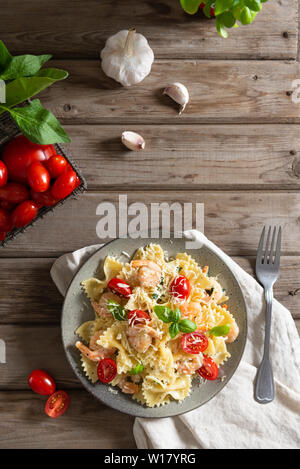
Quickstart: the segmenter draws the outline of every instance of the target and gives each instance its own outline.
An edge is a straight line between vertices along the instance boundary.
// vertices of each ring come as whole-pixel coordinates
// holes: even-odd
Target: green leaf
[[[158,317],[161,320],[165,323],[169,323],[172,322],[172,318],[173,312],[172,310],[165,306],[160,305],[156,305],[154,308],[154,311],[155,313]]]
[[[12,58],[12,56],[9,52],[2,40],[0,40],[0,70],[4,70],[4,68],[8,65]]]
[[[247,7],[245,6],[242,10],[240,16],[240,22],[244,25],[246,25],[252,23],[257,13],[252,11]]]
[[[11,80],[16,78],[33,76],[37,73],[45,62],[49,60],[53,56],[49,55],[42,55],[38,56],[30,55],[20,55],[22,56],[12,57],[8,64],[4,68],[0,74],[0,78],[4,80]]]
[[[169,333],[171,338],[175,338],[179,332],[179,327],[177,323],[172,323],[169,328]]]
[[[26,77],[18,78],[14,80],[7,84],[6,89],[6,106],[11,107],[21,103],[26,100],[34,96],[57,81],[64,79],[69,75],[66,71],[57,69],[49,68],[40,70],[34,77]]]
[[[35,99],[27,107],[8,109],[8,110],[22,132],[28,139],[35,143],[42,144],[67,143],[71,141],[70,139],[54,115],[49,111],[43,108],[39,100]]]
[[[234,0],[216,0],[215,3],[214,8],[215,12],[215,16],[217,16],[229,9],[232,5]]]
[[[180,308],[176,308],[173,312],[172,310],[172,314],[170,314],[170,317],[172,322],[177,323],[181,318],[181,313],[179,309]]]
[[[197,326],[193,321],[186,319],[184,319],[178,323],[178,325],[180,332],[187,333],[192,332],[196,330]]]
[[[234,25],[236,21],[236,20],[232,13],[228,11],[223,13],[218,17],[220,22],[225,26],[228,28],[232,28]]]
[[[230,325],[226,324],[225,325],[213,327],[213,328],[209,330],[209,334],[217,337],[222,336],[226,336],[228,333],[230,329]]]
[[[112,300],[108,300],[107,302],[107,306],[109,311],[116,320],[123,321],[126,319],[126,312],[122,305]]]
[[[211,18],[211,14],[210,13],[211,7],[215,0],[208,0],[210,1],[206,2],[204,9],[203,7],[203,11],[204,15],[208,18]]]
[[[141,373],[144,369],[144,367],[142,363],[139,363],[136,367],[132,368],[129,373],[131,374],[129,375],[136,375]]]
[[[223,38],[227,38],[228,37],[228,33],[227,32],[224,28],[224,25],[220,23],[217,16],[216,21],[216,28],[218,32]]]
[[[262,5],[260,0],[244,0],[245,6],[246,6],[251,10],[257,12],[258,12],[262,9]]]
[[[202,2],[202,0],[180,0],[181,5],[184,11],[189,14],[194,14],[198,11],[199,7]]]

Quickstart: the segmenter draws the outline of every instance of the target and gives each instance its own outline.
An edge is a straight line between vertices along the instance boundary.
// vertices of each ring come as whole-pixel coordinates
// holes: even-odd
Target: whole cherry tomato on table
[[[27,187],[23,184],[15,182],[10,182],[5,185],[5,186],[0,188],[0,198],[1,202],[4,201],[15,205],[23,202],[29,198],[29,191]]]
[[[213,380],[217,379],[218,375],[218,367],[211,357],[204,355],[202,366],[197,370],[197,373],[203,378],[207,380]]]
[[[33,190],[30,191],[31,199],[40,207],[44,207],[42,206],[49,207],[55,205],[57,202],[52,195],[50,187],[47,191],[43,192],[36,192]]]
[[[112,381],[115,377],[117,373],[117,366],[115,361],[114,360],[109,358],[106,358],[102,360],[101,359],[98,365],[97,370],[98,379],[103,383],[108,383]]]
[[[48,171],[42,163],[38,162],[34,162],[28,167],[27,172],[27,180],[30,187],[36,192],[44,192],[49,188],[50,184],[50,175]]]
[[[42,370],[36,369],[38,370],[34,370],[29,376],[28,379],[28,383],[32,390],[37,393],[41,395],[50,395],[54,393],[56,388],[55,382],[54,381],[52,377],[46,372]]]
[[[2,208],[0,208],[0,232],[6,232],[10,231],[13,227],[12,221],[10,213],[6,210]]]
[[[0,159],[0,187],[4,186],[7,182],[8,178],[8,171],[6,165]]]
[[[25,136],[21,135],[11,140],[5,147],[3,151],[2,158],[7,168],[9,176],[9,180],[26,183],[27,181],[27,169],[30,164],[36,161],[42,162],[47,160],[52,156],[56,154],[56,148],[52,145],[40,145],[30,142]]]
[[[55,179],[63,173],[64,173],[67,168],[68,163],[66,159],[63,156],[59,155],[54,155],[45,162],[45,166],[49,172],[52,178],[56,178]],[[72,170],[72,167],[69,168]]]
[[[4,200],[0,201],[0,207],[11,212],[15,206],[16,204],[15,204]]]
[[[67,170],[56,179],[51,189],[51,192],[53,196],[56,200],[60,200],[66,197],[70,194],[72,193],[76,186],[77,181],[77,177],[76,173],[72,170]]]
[[[195,331],[190,333],[184,334],[181,338],[181,347],[183,351],[189,354],[198,354],[202,352],[207,349],[208,345],[208,339],[203,333]]]
[[[20,204],[14,209],[12,213],[11,218],[13,225],[14,226],[20,228],[20,227],[24,227],[33,220],[36,216],[38,212],[38,208],[36,203],[30,200],[27,200]]]
[[[128,298],[132,293],[130,285],[125,281],[119,278],[112,278],[107,285],[109,289],[118,295]]]
[[[175,277],[171,284],[170,288],[170,292],[173,297],[182,300],[186,300],[188,297],[190,293],[191,289],[189,281],[185,276],[182,275],[180,276]]]
[[[5,232],[0,232],[0,241],[3,241],[5,238],[7,233]]]
[[[45,410],[46,414],[50,417],[52,418],[56,418],[64,414],[66,411],[69,405],[69,395],[64,391],[58,390],[60,391],[57,391],[49,397],[46,403]]]

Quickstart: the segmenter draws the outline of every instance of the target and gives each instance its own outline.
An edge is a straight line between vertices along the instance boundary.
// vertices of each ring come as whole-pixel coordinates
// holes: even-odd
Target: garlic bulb
[[[104,48],[101,52],[102,68],[105,74],[119,82],[124,86],[130,86],[140,82],[150,73],[152,64],[154,59],[154,54],[148,43],[147,39],[142,35],[136,32],[134,28],[129,29],[131,30],[123,30],[112,36],[107,40]]]
[[[145,147],[145,142],[144,138],[140,135],[134,132],[130,131],[124,131],[122,134],[121,139],[122,143],[129,149],[133,151],[139,151],[144,149]]]
[[[176,103],[180,104],[180,109],[179,114],[181,114],[184,110],[186,106],[189,101],[189,94],[187,89],[182,83],[176,82],[175,83],[168,85],[163,92],[163,94],[165,94],[172,98]]]

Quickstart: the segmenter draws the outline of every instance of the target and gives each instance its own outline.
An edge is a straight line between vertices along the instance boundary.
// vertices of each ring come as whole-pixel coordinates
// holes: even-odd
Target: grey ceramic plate
[[[179,239],[145,239],[141,240],[127,239],[117,239],[104,246],[91,256],[74,277],[65,298],[62,314],[62,338],[68,360],[76,375],[86,389],[97,399],[109,406],[120,411],[134,416],[152,418],[170,417],[190,411],[204,404],[218,393],[227,383],[233,375],[241,359],[245,347],[247,328],[247,316],[244,298],[237,280],[228,266],[212,251],[205,246],[198,250],[185,250],[185,239]],[[218,275],[221,284],[226,290],[230,298],[227,303],[239,326],[240,332],[238,339],[233,343],[227,345],[232,357],[220,367],[220,378],[215,381],[207,381],[199,386],[197,383],[193,385],[193,389],[190,396],[181,403],[175,401],[161,407],[153,408],[148,408],[136,402],[129,396],[121,392],[115,394],[109,391],[109,386],[98,383],[94,385],[89,382],[81,369],[80,356],[74,344],[78,339],[74,332],[80,324],[93,318],[93,311],[81,288],[82,281],[93,276],[102,276],[102,265],[107,255],[119,256],[124,262],[129,261],[127,257],[122,258],[122,250],[132,256],[137,248],[150,243],[159,243],[172,257],[179,252],[188,252],[202,265],[210,265],[210,275]]]

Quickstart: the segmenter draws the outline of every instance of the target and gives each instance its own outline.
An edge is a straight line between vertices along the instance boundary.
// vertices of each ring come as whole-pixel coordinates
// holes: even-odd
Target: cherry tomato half
[[[67,170],[56,179],[51,189],[51,192],[53,196],[56,200],[60,200],[68,196],[75,189],[77,180],[77,176],[75,172],[72,170]]]
[[[49,397],[46,403],[45,410],[46,414],[50,417],[52,418],[56,418],[64,414],[68,408],[70,399],[69,400],[69,395],[64,391],[58,390],[60,391],[57,391]]]
[[[44,207],[49,207],[55,205],[57,202],[52,195],[50,187],[47,191],[43,192],[37,192],[33,190],[30,191],[31,198],[39,207],[46,206]]]
[[[112,381],[115,377],[117,373],[117,366],[115,361],[109,358],[106,358],[102,360],[101,359],[97,367],[97,371],[98,379],[103,383],[108,383]]]
[[[208,340],[206,336],[200,332],[191,332],[193,333],[188,333],[183,335],[181,338],[181,347],[183,351],[189,354],[198,354],[206,350],[208,346]]]
[[[117,278],[113,278],[109,281],[108,286],[108,288],[118,295],[127,298],[132,294],[131,288],[129,284],[125,281],[121,279]]]
[[[56,179],[59,176],[63,173],[64,173],[67,168],[67,161],[63,156],[59,155],[54,155],[45,162],[45,165],[51,176],[51,177]]]
[[[23,202],[29,198],[29,192],[26,186],[23,184],[16,182],[10,182],[5,185],[5,186],[0,188],[0,197],[1,201],[3,201],[11,203],[15,205]]]
[[[218,368],[217,364],[213,361],[211,357],[204,355],[202,366],[197,370],[197,373],[203,378],[207,380],[213,380],[217,379],[218,375]]]
[[[8,178],[8,171],[6,165],[0,159],[0,187],[4,186],[7,182]]]
[[[170,292],[172,296],[178,299],[183,300],[187,299],[190,293],[191,289],[189,281],[185,276],[182,275],[180,276],[175,277],[171,284],[170,288]]]
[[[12,221],[10,213],[6,210],[2,208],[0,208],[0,231],[2,232],[6,232],[10,231],[13,227]]]
[[[36,203],[30,200],[27,200],[17,206],[13,211],[11,217],[13,225],[13,226],[18,227],[23,227],[25,226],[33,220],[36,216],[38,212],[38,207]]]
[[[48,171],[41,162],[34,162],[28,167],[27,172],[27,180],[29,185],[34,191],[39,192],[44,192],[49,188],[50,184],[50,175]]]
[[[41,395],[50,395],[54,393],[56,388],[55,382],[54,381],[52,377],[46,372],[42,370],[36,369],[38,370],[34,370],[29,376],[28,379],[28,383],[32,390],[37,393]]]
[[[150,315],[146,312],[142,310],[133,310],[129,312],[128,311],[127,317],[129,325],[134,326],[137,324],[142,324],[146,321],[151,319]]]
[[[47,160],[56,153],[55,147],[52,145],[38,145],[28,140],[23,134],[12,139],[4,148],[2,158],[8,170],[9,180],[26,183],[27,181],[27,169],[29,165],[35,161],[39,161],[41,162]]]

